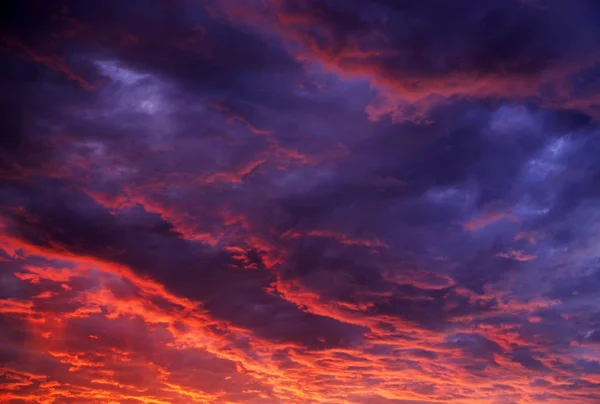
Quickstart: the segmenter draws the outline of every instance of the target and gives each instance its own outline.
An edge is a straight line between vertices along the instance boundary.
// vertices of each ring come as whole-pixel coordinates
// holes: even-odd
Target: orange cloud
[[[463,228],[471,232],[474,232],[486,227],[494,223],[505,220],[510,222],[517,223],[520,221],[519,218],[508,212],[491,210],[493,211],[487,211],[483,213],[478,217],[469,220],[462,224]]]

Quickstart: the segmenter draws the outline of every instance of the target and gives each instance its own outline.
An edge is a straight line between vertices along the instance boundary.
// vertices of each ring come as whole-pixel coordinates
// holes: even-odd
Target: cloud
[[[598,402],[598,363],[594,359],[600,327],[598,307],[598,181],[600,171],[597,114],[597,6],[591,2],[457,1],[372,2],[258,1],[41,2],[31,0],[3,5],[1,38],[4,93],[0,95],[2,135],[0,142],[0,365],[0,401],[164,403],[399,403]]]
[[[592,15],[595,6],[587,2],[579,2],[576,7],[566,7],[558,2],[547,2],[544,6],[516,1],[490,1],[480,2],[462,1],[452,7],[438,0],[398,5],[394,1],[359,2],[349,7],[340,2],[292,1],[270,1],[263,6],[262,17],[245,11],[251,8],[237,1],[219,2],[222,17],[244,19],[250,24],[271,24],[289,39],[300,44],[299,58],[313,60],[346,77],[364,77],[383,92],[387,107],[382,108],[381,97],[367,107],[370,116],[376,119],[389,114],[394,120],[422,118],[434,105],[456,97],[479,98],[509,98],[526,99],[533,97],[551,107],[574,106],[567,99],[575,100],[583,110],[594,111],[594,97],[580,96],[579,86],[571,86],[570,80],[599,63],[594,51],[596,27]]]

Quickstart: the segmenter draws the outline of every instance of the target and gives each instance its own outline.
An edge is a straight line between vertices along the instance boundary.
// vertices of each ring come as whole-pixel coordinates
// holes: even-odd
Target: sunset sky
[[[600,2],[591,0],[3,0],[0,13],[0,402],[15,404],[187,404],[479,404],[600,404]]]

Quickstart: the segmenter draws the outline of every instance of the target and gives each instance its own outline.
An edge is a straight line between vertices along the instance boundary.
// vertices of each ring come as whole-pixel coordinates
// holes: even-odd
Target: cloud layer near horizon
[[[600,158],[599,123],[600,9],[594,1],[523,0],[323,1],[310,0],[24,1],[2,3],[0,124],[0,399],[10,403],[326,403],[330,404],[535,403],[597,403],[600,399]]]

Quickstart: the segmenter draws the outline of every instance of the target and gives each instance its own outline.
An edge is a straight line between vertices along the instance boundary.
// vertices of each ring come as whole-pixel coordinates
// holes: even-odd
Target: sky
[[[0,401],[12,404],[181,404],[185,403],[314,404],[599,404],[600,398],[600,3],[592,0],[6,0],[0,8]]]

